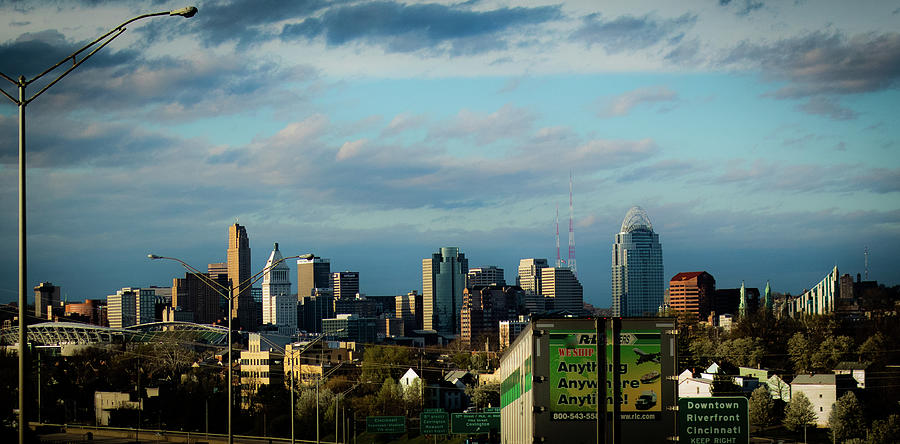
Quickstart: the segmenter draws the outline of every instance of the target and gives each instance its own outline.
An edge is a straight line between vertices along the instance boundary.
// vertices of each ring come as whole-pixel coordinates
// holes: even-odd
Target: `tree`
[[[774,403],[769,389],[765,386],[761,386],[752,392],[749,402],[749,420],[751,424],[762,427],[770,425],[774,419]]]
[[[865,432],[866,422],[863,413],[861,404],[853,392],[848,392],[837,400],[829,416],[829,423],[834,441],[840,442],[850,438],[861,438]]]
[[[867,361],[873,363],[877,363],[883,361],[887,349],[886,344],[887,342],[884,336],[879,332],[877,332],[870,336],[859,348],[859,357],[860,361]]]
[[[802,392],[798,392],[792,395],[792,399],[787,405],[785,409],[785,417],[783,423],[787,429],[795,432],[803,429],[805,434],[806,427],[810,425],[814,425],[817,417],[812,405],[808,398]]]
[[[868,443],[872,444],[891,443],[900,442],[900,415],[894,414],[883,420],[876,420],[872,422],[872,425],[868,435]]]
[[[788,341],[788,352],[796,373],[800,373],[805,372],[811,368],[811,361],[810,344],[805,335],[798,332],[793,335]]]
[[[824,339],[820,344],[817,350],[814,351],[811,358],[811,365],[815,368],[830,371],[837,364],[847,359],[854,345],[853,340],[847,336],[832,336]]]

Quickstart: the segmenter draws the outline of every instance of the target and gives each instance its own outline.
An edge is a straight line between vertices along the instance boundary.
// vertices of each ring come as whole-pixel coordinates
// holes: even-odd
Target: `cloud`
[[[320,16],[307,18],[298,23],[287,24],[282,28],[281,38],[285,40],[300,38],[313,39],[322,36],[330,46],[337,46],[358,42],[382,46],[386,51],[400,53],[414,52],[427,49],[456,56],[473,54],[506,48],[507,37],[521,27],[540,24],[561,18],[560,6],[501,8],[483,11],[472,11],[464,5],[418,4],[408,5],[395,2],[382,1],[331,7]]]
[[[54,65],[70,55],[75,51],[89,42],[70,42],[59,30],[51,29],[38,32],[22,34],[12,41],[0,45],[0,71],[14,79],[22,75],[29,79]],[[109,51],[99,52],[90,58],[81,68],[101,68],[120,65],[134,59],[137,55],[136,51],[120,50],[115,52]],[[63,72],[64,68],[59,69],[47,74],[48,81]],[[43,81],[30,86],[30,90],[35,92],[47,82]]]
[[[608,54],[613,54],[628,51],[634,51],[650,47],[666,39],[680,40],[685,30],[693,26],[697,19],[696,15],[687,14],[671,19],[658,19],[648,14],[641,17],[626,15],[621,16],[609,21],[603,21],[599,12],[585,16],[582,20],[582,26],[570,35],[570,40],[582,42],[589,46],[596,45],[602,46]]]
[[[868,192],[882,194],[900,191],[900,169],[874,168],[851,164],[824,165],[778,163],[762,160],[758,160],[751,162],[734,162],[725,168],[723,173],[712,179],[712,183],[737,185],[745,189],[770,190],[785,192],[820,193]]]
[[[391,136],[400,134],[404,132],[414,130],[422,127],[426,121],[425,115],[415,115],[408,113],[402,113],[395,116],[389,123],[387,127],[383,129],[381,134],[385,136]]]
[[[335,1],[292,1],[286,2],[279,0],[234,0],[222,2],[207,2],[202,6],[199,14],[191,20],[196,20],[198,29],[207,45],[213,46],[235,41],[240,46],[247,46],[271,39],[280,32],[278,24],[284,21],[308,16],[332,5],[342,3]]]
[[[505,104],[495,112],[489,114],[465,109],[460,111],[457,116],[445,125],[431,131],[428,136],[441,139],[452,138],[473,139],[480,144],[489,144],[501,139],[518,137],[530,131],[537,116],[528,109],[515,107],[509,104]]]
[[[341,147],[336,155],[335,159],[338,161],[342,161],[358,155],[363,146],[367,143],[367,139],[362,139],[350,142],[345,142]]]
[[[821,96],[818,96],[810,98],[804,103],[797,106],[798,109],[809,114],[826,116],[834,120],[850,120],[858,118],[858,113],[848,108],[842,106],[833,99]]]
[[[731,0],[719,0],[719,4],[722,6],[729,6],[733,3],[737,6],[736,14],[740,16],[744,16],[748,15],[752,12],[760,9],[764,7],[764,3],[759,0],[741,0],[733,2]]]
[[[602,117],[606,117],[623,116],[629,114],[634,107],[643,104],[649,104],[665,102],[673,102],[677,101],[678,97],[677,93],[666,87],[662,86],[641,88],[627,92],[603,101],[599,114]]]
[[[848,38],[841,32],[815,32],[808,35],[780,40],[766,44],[757,44],[744,41],[731,50],[721,61],[726,65],[740,65],[759,68],[765,76],[773,80],[787,81],[788,85],[772,93],[776,98],[799,98],[827,94],[850,94],[870,92],[896,88],[900,79],[900,33],[876,33],[858,34]]]

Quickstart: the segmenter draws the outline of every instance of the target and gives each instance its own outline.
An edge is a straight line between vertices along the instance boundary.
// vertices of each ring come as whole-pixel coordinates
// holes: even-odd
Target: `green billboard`
[[[451,433],[456,434],[476,434],[494,432],[500,432],[500,411],[491,411],[489,412],[467,413],[451,413]]]
[[[424,411],[420,415],[420,433],[426,435],[433,435],[448,434],[450,429],[449,424],[449,415],[447,412],[440,409],[429,409]]]
[[[624,420],[654,420],[660,418],[662,410],[662,399],[661,335],[659,330],[622,329],[619,336],[619,362],[618,366],[620,397],[620,418]],[[607,387],[607,411],[612,411],[614,394],[613,389],[614,380],[613,343],[612,332],[608,330],[606,351],[607,371],[606,383]]]
[[[549,337],[549,381],[550,401],[549,408],[552,420],[596,420],[597,404],[597,379],[596,330],[551,330]]]

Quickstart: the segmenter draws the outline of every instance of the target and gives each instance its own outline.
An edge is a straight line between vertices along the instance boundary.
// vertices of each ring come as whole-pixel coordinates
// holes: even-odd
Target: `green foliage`
[[[711,391],[713,396],[740,396],[742,393],[740,387],[734,383],[734,378],[730,375],[725,375],[718,373],[714,375]]]
[[[829,417],[829,424],[834,441],[840,442],[852,438],[860,438],[864,435],[866,423],[863,415],[862,406],[853,392],[848,392],[837,400],[833,407]]]
[[[837,364],[848,359],[854,346],[853,340],[849,337],[845,336],[831,336],[824,339],[812,353],[811,360],[812,367],[819,370],[830,371]]]
[[[809,342],[804,334],[797,332],[788,340],[788,352],[795,372],[799,373],[806,372],[812,368],[811,359],[809,348],[810,346]]]
[[[784,412],[785,416],[783,422],[784,426],[790,430],[795,432],[801,430],[805,427],[815,424],[816,414],[810,401],[802,392],[798,392],[792,395],[792,399],[787,405]]]
[[[763,386],[754,390],[751,395],[749,402],[749,420],[751,424],[758,426],[767,426],[773,423],[775,418],[774,416],[775,404],[768,388]]]
[[[719,360],[725,361],[737,366],[744,366],[755,367],[762,362],[762,360],[766,353],[762,339],[755,337],[746,337],[722,341],[716,349],[716,355]]]
[[[368,346],[365,350],[362,365],[361,380],[368,382],[376,382],[383,381],[388,378],[394,379],[398,379],[408,368],[418,366],[417,358],[413,350],[407,347],[389,346]]]
[[[876,332],[868,338],[858,349],[860,360],[867,361],[877,365],[885,361],[887,349],[887,340],[881,332]]]
[[[869,430],[867,443],[872,444],[895,443],[900,442],[900,415],[894,414],[883,420],[876,420],[872,422],[871,430]]]
[[[467,387],[465,391],[472,404],[480,408],[489,407],[498,407],[500,404],[500,384],[486,384],[475,387]]]

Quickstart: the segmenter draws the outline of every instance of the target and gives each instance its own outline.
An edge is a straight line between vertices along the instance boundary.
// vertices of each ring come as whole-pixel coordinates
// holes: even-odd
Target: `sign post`
[[[748,400],[743,397],[706,397],[704,398],[679,398],[678,403],[678,418],[679,442],[701,444],[749,444],[749,425]]]

